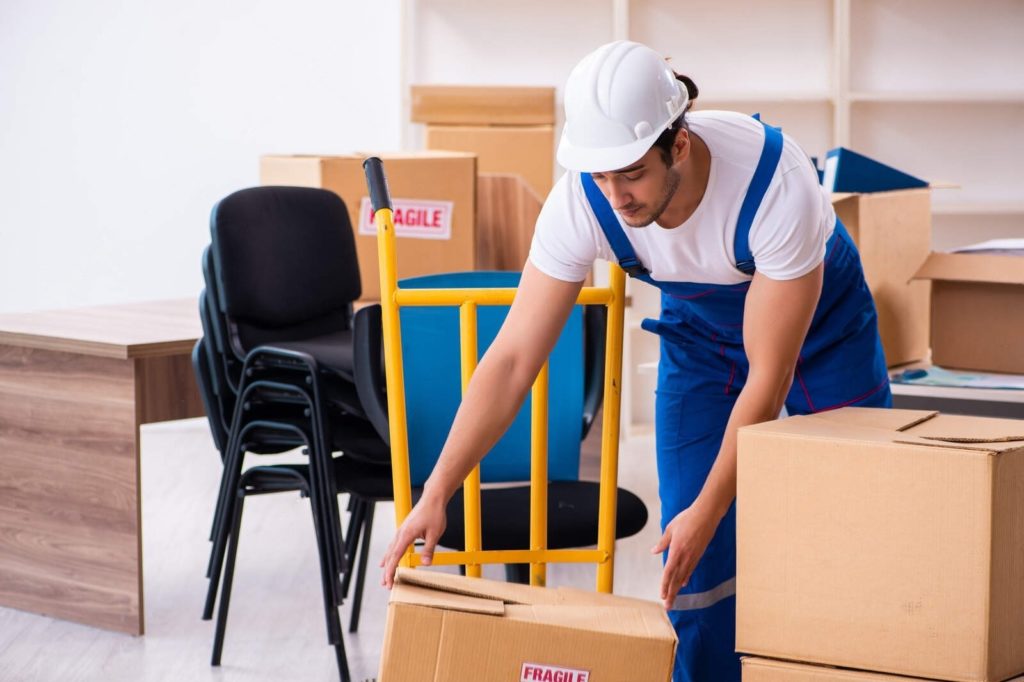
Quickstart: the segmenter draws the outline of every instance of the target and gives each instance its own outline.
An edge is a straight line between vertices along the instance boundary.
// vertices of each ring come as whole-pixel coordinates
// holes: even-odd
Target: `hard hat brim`
[[[655,133],[625,145],[612,148],[586,148],[574,146],[563,131],[557,152],[557,160],[560,165],[569,170],[580,172],[608,172],[629,166],[644,156],[657,140],[663,130],[659,130]]]

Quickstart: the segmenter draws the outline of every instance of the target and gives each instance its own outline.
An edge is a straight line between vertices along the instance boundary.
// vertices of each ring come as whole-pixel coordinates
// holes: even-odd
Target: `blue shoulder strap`
[[[765,140],[761,155],[740,210],[734,237],[734,252],[737,268],[747,275],[753,275],[756,268],[749,242],[749,233],[755,216],[759,208],[780,160],[783,144],[781,129],[765,124],[757,113],[754,118],[760,122],[765,130]]]
[[[609,203],[598,187],[589,173],[579,173],[586,196],[595,216],[617,259],[620,267],[629,275],[635,277],[641,277],[649,273],[637,256],[616,217]]]

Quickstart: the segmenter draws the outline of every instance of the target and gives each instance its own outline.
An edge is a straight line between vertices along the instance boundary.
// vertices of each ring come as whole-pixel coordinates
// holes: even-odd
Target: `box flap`
[[[396,581],[388,603],[399,603],[426,607],[488,615],[502,616],[505,612],[505,604],[499,600],[487,599],[431,589],[410,584],[401,584]]]
[[[395,584],[413,585],[437,592],[497,601],[506,604],[552,604],[560,602],[556,591],[524,585],[495,581],[479,578],[469,578],[435,571],[400,568],[396,574]]]
[[[832,423],[883,429],[891,431],[904,431],[936,417],[939,413],[935,411],[902,409],[892,409],[853,407],[848,407],[842,409],[816,413],[812,416],[818,419],[826,420]]]
[[[1024,285],[1024,259],[1019,257],[983,254],[964,254],[932,253],[914,276],[914,279],[1010,284]]]
[[[960,447],[967,445],[976,445],[981,449],[994,452],[1003,452],[1024,447],[1024,422],[1017,420],[955,415],[938,415],[935,419],[919,424],[906,431],[907,435],[913,438],[938,443],[946,443]]]
[[[825,440],[845,440],[866,443],[888,443],[916,445],[935,448],[950,448],[962,451],[996,454],[1024,447],[1024,435],[1021,421],[945,415],[930,411],[848,407],[838,410],[793,417],[742,428],[741,432],[770,432],[801,438],[819,438]]]
[[[521,605],[511,605],[507,607],[507,618],[519,621],[533,622],[591,632],[599,632],[624,636],[672,641],[676,638],[673,630],[665,615],[658,616],[647,611],[629,606],[567,605],[538,604],[525,606]]]
[[[554,124],[556,119],[555,88],[548,86],[499,86],[433,85],[413,84],[410,90],[411,103],[410,120],[415,123],[467,125],[521,125]]]

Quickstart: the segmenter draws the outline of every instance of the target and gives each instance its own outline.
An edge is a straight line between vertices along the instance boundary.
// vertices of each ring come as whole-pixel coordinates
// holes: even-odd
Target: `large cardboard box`
[[[1024,672],[1024,421],[943,415],[928,411],[846,408],[746,427],[739,431],[738,500],[737,649],[743,653],[943,680],[996,682]]]
[[[383,160],[394,209],[398,274],[400,278],[445,272],[473,270],[475,261],[476,160],[470,153],[428,151],[424,152],[379,155]],[[265,156],[261,158],[260,181],[262,185],[286,185],[325,188],[338,194],[346,204],[354,230],[361,277],[363,300],[379,300],[380,293],[377,240],[362,162],[370,154],[354,154],[343,156]]]
[[[428,125],[426,129],[425,147],[434,150],[454,150],[475,153],[478,158],[478,173],[516,174],[521,176],[540,199],[545,198],[553,185],[554,167],[554,129],[552,125],[529,126],[478,126]]]
[[[927,358],[929,347],[929,287],[927,282],[910,280],[931,251],[931,219],[930,190],[925,188],[861,194],[833,194],[832,199],[837,215],[849,231],[860,252],[866,279],[878,309],[879,329],[888,365],[894,366]]]
[[[1024,256],[960,253],[932,253],[916,275],[919,279],[930,280],[932,288],[931,327],[932,362],[937,366],[992,372],[1024,374]]]
[[[420,85],[412,85],[411,90],[411,120],[418,123],[468,125],[553,125],[555,121],[555,89],[551,87]]]
[[[663,608],[656,603],[564,588],[549,589],[456,576],[421,570],[400,570],[389,602],[379,677],[379,682],[621,682],[667,682],[671,678],[677,638]]]
[[[786,661],[781,661],[751,657],[744,657],[741,662],[742,672],[742,682],[938,682],[934,680],[928,680],[841,668],[811,665]],[[1024,677],[1019,677],[1009,682],[1024,682]]]
[[[477,270],[522,270],[527,260],[536,222],[543,203],[519,175],[480,173],[478,177],[476,241]]]

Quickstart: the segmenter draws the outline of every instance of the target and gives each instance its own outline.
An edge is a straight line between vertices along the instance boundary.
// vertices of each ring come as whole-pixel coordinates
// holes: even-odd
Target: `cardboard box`
[[[739,431],[738,518],[737,649],[743,653],[935,679],[994,682],[1024,673],[1024,421],[943,415],[928,411],[846,408],[746,427]]]
[[[1018,256],[962,253],[953,254],[933,253],[916,274],[917,278],[931,281],[932,291],[931,322],[932,363],[939,366],[969,370],[1024,374],[1024,258]]]
[[[927,680],[833,667],[817,666],[792,662],[749,657],[745,657],[741,660],[742,672],[742,682],[938,682],[935,680]],[[1024,682],[1024,677],[1019,677],[1009,682]]]
[[[564,588],[543,588],[462,577],[423,570],[400,570],[389,602],[379,677],[380,682],[620,682],[667,682],[671,678],[677,638],[663,608],[656,603]]]
[[[478,173],[518,174],[522,177],[542,201],[547,196],[554,182],[554,155],[555,143],[553,126],[467,126],[429,125],[426,130],[425,147],[434,150],[454,150],[475,153],[478,158]]]
[[[419,123],[465,125],[553,125],[555,121],[555,89],[551,87],[471,86],[412,85],[411,90],[411,121]]]
[[[929,285],[925,281],[910,281],[931,250],[931,210],[929,189],[912,189],[864,194],[833,194],[832,199],[836,212],[857,245],[861,255],[866,280],[875,300],[878,313],[879,329],[888,366],[893,366],[926,359],[929,351]]]
[[[479,270],[522,270],[528,257],[535,225],[543,203],[519,175],[482,173],[478,175],[476,265]]]
[[[473,270],[475,261],[476,160],[472,154],[457,152],[418,152],[378,155],[383,159],[395,213],[398,278],[436,273]],[[362,162],[369,154],[355,154],[344,156],[265,156],[261,158],[260,181],[262,185],[287,185],[325,188],[338,194],[347,206],[354,231],[362,285],[362,300],[379,300],[380,292],[376,230],[374,226]]]

